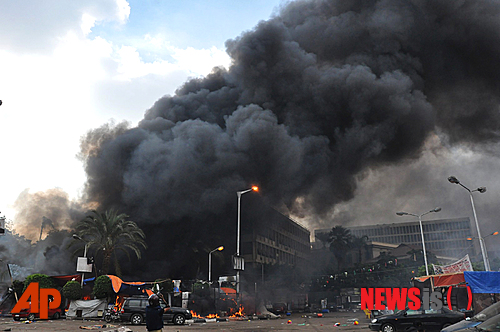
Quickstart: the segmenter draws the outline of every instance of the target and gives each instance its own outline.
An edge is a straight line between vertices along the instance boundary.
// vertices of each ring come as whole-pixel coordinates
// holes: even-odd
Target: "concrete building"
[[[241,254],[245,260],[245,265],[254,265],[254,267],[270,264],[271,265],[277,264],[281,265],[286,264],[292,266],[306,261],[309,257],[311,248],[310,241],[310,232],[305,227],[290,219],[264,203],[261,200],[257,195],[248,195],[242,203],[242,219]]]
[[[460,258],[468,254],[472,257],[476,252],[472,241],[466,239],[473,236],[471,227],[470,218],[466,218],[446,219],[422,221],[425,243],[427,251],[431,252],[438,256],[453,258]],[[349,229],[352,235],[359,237],[366,235],[370,241],[400,245],[402,243],[421,247],[422,243],[419,222],[416,221],[412,222],[370,225],[360,226],[344,226]],[[328,229],[315,230],[315,234],[321,233],[330,231]]]

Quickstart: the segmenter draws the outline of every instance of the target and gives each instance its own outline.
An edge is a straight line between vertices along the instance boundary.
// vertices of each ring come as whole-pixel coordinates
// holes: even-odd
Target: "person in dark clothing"
[[[149,304],[146,308],[146,327],[149,332],[161,332],[164,324],[163,321],[163,314],[166,309],[161,308],[159,298],[157,294],[153,294],[148,298]]]

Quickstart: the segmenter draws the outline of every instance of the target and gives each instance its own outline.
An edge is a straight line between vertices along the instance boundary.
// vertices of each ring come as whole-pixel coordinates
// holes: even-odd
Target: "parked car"
[[[148,303],[148,297],[130,297],[125,299],[119,314],[122,321],[129,321],[136,326],[145,322],[145,310]],[[189,310],[177,307],[170,307],[163,315],[164,322],[171,323],[178,325],[183,325],[187,319],[191,319],[192,315]],[[162,300],[161,304],[162,308],[166,308],[166,304]]]
[[[455,312],[443,307],[442,309],[436,310],[415,310],[405,309],[392,314],[380,316],[371,320],[369,327],[372,331],[392,332],[403,331],[408,331],[412,328],[423,329],[426,331],[439,331],[444,328],[463,320],[465,317],[463,313]]]
[[[282,314],[286,314],[287,310],[287,306],[285,303],[281,303],[281,302],[279,303],[273,303],[272,307],[269,311],[277,315]]]
[[[31,312],[31,308],[27,309],[23,309],[18,313],[16,314],[12,313],[12,316],[15,321],[18,321],[22,319],[26,319],[32,321],[39,319],[39,313],[33,313]],[[64,314],[64,310],[60,308],[54,309],[50,309],[49,307],[48,312],[48,318],[51,319],[57,320],[58,319]]]
[[[474,328],[476,330],[474,331],[485,332],[500,332],[500,315],[496,315],[482,323]]]
[[[500,302],[491,305],[472,317],[473,318],[463,320],[457,323],[443,329],[442,332],[453,332],[461,330],[471,329],[477,326],[479,328],[481,327],[482,323],[495,316],[500,314]]]

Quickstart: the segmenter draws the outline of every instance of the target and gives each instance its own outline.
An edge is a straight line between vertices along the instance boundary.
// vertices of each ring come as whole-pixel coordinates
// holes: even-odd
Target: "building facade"
[[[310,241],[310,232],[305,227],[290,219],[264,203],[257,198],[255,198],[248,203],[247,211],[252,211],[246,215],[242,216],[241,254],[245,260],[245,265],[253,265],[256,267],[262,265],[273,265],[277,264],[294,266],[299,263],[304,262],[309,258],[311,248]]]
[[[467,218],[446,219],[422,221],[423,230],[426,250],[431,252],[438,256],[461,258],[467,254],[474,256],[476,251],[472,242],[466,239],[473,237],[470,220],[467,216]],[[359,237],[366,235],[370,241],[394,244],[398,244],[402,243],[422,247],[422,242],[419,221],[411,222],[386,224],[382,224],[359,226],[344,226],[349,229],[352,235]],[[315,230],[315,234],[330,231],[327,229]]]

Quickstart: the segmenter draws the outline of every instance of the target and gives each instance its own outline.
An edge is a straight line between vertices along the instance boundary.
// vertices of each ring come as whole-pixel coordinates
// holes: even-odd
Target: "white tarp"
[[[69,308],[66,314],[66,317],[71,318],[98,318],[103,317],[105,309],[107,304],[105,299],[97,299],[93,300],[75,300],[70,302]]]

